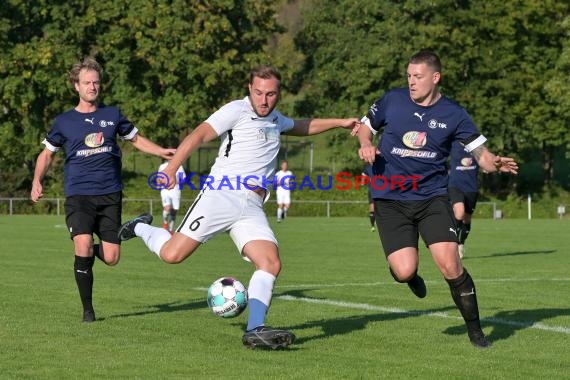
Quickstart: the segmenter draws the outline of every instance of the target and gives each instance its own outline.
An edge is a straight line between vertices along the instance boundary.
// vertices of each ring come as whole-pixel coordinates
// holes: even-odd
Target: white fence
[[[39,207],[31,206],[32,201],[28,198],[0,198],[0,214],[16,215],[33,213],[47,214],[64,215],[64,204],[65,198],[41,198],[37,205],[41,206],[43,204],[44,207]],[[365,206],[369,203],[366,201],[346,201],[324,200],[299,200],[293,199],[294,208],[298,204],[300,209],[305,205],[310,205],[317,206],[318,210],[314,216],[323,216],[330,217],[335,215],[335,205],[337,210],[343,206],[353,205],[357,209],[356,214],[361,215],[367,213]],[[159,198],[155,199],[123,198],[124,209],[130,203],[142,203],[145,210],[153,214],[162,210],[161,200]],[[181,211],[185,211],[193,200],[183,200],[181,206]],[[272,212],[275,207],[274,202],[270,201],[266,206],[267,212]],[[51,203],[47,208],[45,203]]]
[[[314,200],[303,200],[293,199],[293,202],[291,215],[315,216],[330,217],[341,215],[344,216],[360,216],[368,213],[367,201]],[[29,198],[0,198],[0,214],[16,215],[23,214],[49,214],[64,215],[64,198],[42,198],[37,206],[31,206],[32,202]],[[161,212],[162,207],[160,199],[123,198],[125,212],[129,211],[129,204],[137,203],[142,204],[137,208],[137,212],[147,211],[153,214]],[[496,202],[478,202],[477,207],[478,211],[484,211],[481,216],[487,218],[498,219],[502,219],[502,211],[497,208]],[[266,205],[266,212],[272,215],[276,207],[274,201],[270,200]],[[181,206],[181,211],[184,212],[190,205],[192,201],[183,199]],[[490,207],[490,212],[487,212],[484,206]],[[350,210],[346,209],[350,206]]]

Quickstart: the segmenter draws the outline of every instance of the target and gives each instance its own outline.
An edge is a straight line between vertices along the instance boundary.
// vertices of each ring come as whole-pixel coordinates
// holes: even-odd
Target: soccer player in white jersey
[[[281,222],[286,216],[291,203],[291,189],[290,185],[293,174],[288,168],[288,163],[285,159],[281,163],[281,169],[275,174],[276,188],[276,195],[278,207],[277,212],[277,222]]]
[[[185,178],[186,174],[182,166],[180,166],[175,173],[176,186],[171,189],[164,188],[160,191],[163,210],[163,222],[162,227],[173,234],[177,213],[180,207],[181,195],[181,191],[178,185],[180,178]],[[168,164],[168,161],[164,161],[158,168],[158,172],[162,172]]]
[[[359,124],[359,118],[341,119],[310,119],[294,120],[284,116],[275,109],[280,96],[281,77],[278,71],[269,66],[260,66],[250,72],[249,95],[242,99],[233,101],[223,106],[198,126],[183,140],[169,164],[163,171],[169,178],[168,188],[175,186],[175,171],[186,159],[202,145],[219,137],[221,141],[218,155],[210,173],[211,182],[205,186],[189,209],[177,230],[172,237],[166,230],[147,225],[144,214],[122,226],[118,236],[122,241],[137,237],[141,237],[149,249],[166,263],[180,263],[192,254],[202,243],[223,232],[228,232],[244,259],[253,263],[255,270],[249,282],[248,291],[249,298],[248,307],[249,312],[246,331],[242,338],[243,344],[250,347],[283,348],[294,342],[295,335],[289,331],[270,328],[264,324],[271,300],[275,281],[281,270],[281,263],[277,241],[262,208],[268,197],[267,186],[274,178],[275,165],[280,146],[280,137],[282,133],[299,136],[318,134],[337,127],[356,128]]]

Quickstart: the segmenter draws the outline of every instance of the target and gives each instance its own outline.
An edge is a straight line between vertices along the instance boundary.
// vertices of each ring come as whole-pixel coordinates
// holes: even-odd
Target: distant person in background
[[[162,216],[163,220],[162,227],[173,234],[177,213],[180,208],[181,194],[181,190],[179,184],[179,179],[186,177],[185,171],[181,165],[176,172],[176,186],[171,189],[164,188],[160,191],[163,210]],[[164,161],[158,168],[158,172],[162,172],[168,164],[168,161]]]
[[[70,80],[79,96],[79,101],[76,107],[56,117],[51,129],[43,141],[45,148],[37,158],[31,193],[31,200],[36,203],[43,195],[42,181],[53,161],[53,155],[63,147],[66,155],[64,167],[64,182],[66,222],[74,247],[74,275],[83,307],[83,322],[93,322],[96,318],[92,302],[94,257],[98,257],[107,265],[113,266],[118,263],[120,256],[120,241],[117,234],[121,225],[122,201],[121,151],[117,143],[118,139],[129,141],[138,150],[168,159],[174,154],[175,149],[165,149],[138,134],[137,128],[115,107],[98,103],[103,69],[95,59],[89,57],[74,64],[70,72]],[[93,233],[99,237],[100,243],[94,244]],[[148,223],[153,222],[151,217],[144,220]]]
[[[288,168],[288,163],[285,159],[281,163],[281,169],[275,174],[276,182],[275,186],[277,187],[276,191],[276,195],[278,207],[277,212],[277,222],[280,222],[285,219],[286,215],[291,203],[291,191],[290,184],[293,174]]]
[[[448,191],[457,225],[458,244],[459,256],[463,259],[465,252],[465,242],[470,232],[472,216],[476,206],[478,198],[478,177],[479,166],[471,154],[465,151],[464,147],[460,143],[456,142],[452,145],[448,186]]]
[[[372,171],[372,165],[367,165],[361,175],[370,178],[367,186],[368,208],[368,216],[370,224],[370,231],[373,232],[375,231],[375,204],[374,200],[372,196],[371,186],[372,176],[373,178]]]

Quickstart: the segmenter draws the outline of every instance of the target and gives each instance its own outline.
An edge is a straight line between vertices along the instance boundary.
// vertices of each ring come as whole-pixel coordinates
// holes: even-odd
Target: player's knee
[[[120,259],[120,255],[119,252],[115,252],[109,253],[105,252],[104,256],[103,254],[104,263],[109,266],[114,266],[118,264]]]
[[[282,265],[280,258],[277,256],[275,257],[265,257],[261,260],[258,260],[254,263],[257,269],[265,271],[277,277],[281,271]]]
[[[179,252],[173,250],[167,249],[162,249],[160,252],[160,259],[164,262],[168,263],[169,264],[176,264],[180,263],[186,259],[187,255],[184,255]]]
[[[402,283],[408,282],[410,280],[415,276],[417,272],[417,268],[414,266],[408,265],[406,266],[400,266],[396,268],[390,268],[390,272],[395,281]]]
[[[441,272],[444,277],[445,278],[449,279],[450,278],[456,278],[460,276],[462,272],[462,267],[460,263],[458,262],[453,261],[449,261],[439,265],[440,272]]]

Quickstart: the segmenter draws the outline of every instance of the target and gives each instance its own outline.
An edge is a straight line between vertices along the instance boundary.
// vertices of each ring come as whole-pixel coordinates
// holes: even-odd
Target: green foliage
[[[185,1],[154,2],[145,0],[119,0],[112,3],[75,0],[60,2],[35,0],[26,2],[10,0],[0,8],[0,116],[0,163],[3,169],[0,175],[0,193],[7,195],[29,190],[36,156],[41,149],[39,144],[56,115],[74,106],[77,101],[71,86],[66,84],[66,74],[76,60],[86,55],[94,55],[104,66],[102,101],[118,105],[146,136],[162,144],[175,146],[188,129],[197,125],[225,101],[244,95],[249,71],[253,65],[268,61],[263,49],[269,37],[280,29],[274,16],[274,6],[269,3],[244,0],[193,1],[191,6]],[[19,179],[8,184],[8,172]]]
[[[298,110],[303,113],[354,115],[365,113],[369,105],[388,88],[406,86],[405,71],[409,55],[422,48],[430,48],[439,53],[443,61],[443,92],[465,106],[490,141],[489,146],[495,153],[513,155],[522,163],[537,157],[518,155],[522,149],[538,150],[544,153],[543,161],[551,160],[552,148],[570,142],[566,126],[569,122],[568,107],[564,107],[564,84],[558,79],[568,74],[568,54],[561,55],[562,49],[568,50],[568,21],[569,3],[562,1],[537,2],[530,0],[515,3],[496,0],[481,2],[444,0],[427,2],[399,1],[356,2],[348,0],[339,1],[334,8],[326,0],[312,0],[304,10],[305,27],[297,37],[298,46],[308,58],[300,73],[304,78],[303,98],[298,102]],[[334,154],[353,147],[342,139],[333,139]],[[346,155],[345,163],[348,168],[357,166],[358,157]]]
[[[568,163],[557,159],[558,152],[570,147],[568,84],[563,79],[570,73],[570,3],[561,0],[505,2],[500,0],[480,1],[367,1],[337,0],[333,7],[327,0],[282,0],[272,3],[249,0],[179,1],[118,0],[113,2],[33,0],[7,0],[0,9],[0,195],[27,195],[40,143],[56,115],[76,105],[76,96],[65,75],[75,60],[91,54],[104,64],[103,101],[118,105],[144,134],[163,145],[175,146],[189,131],[225,102],[244,95],[249,68],[259,63],[270,63],[282,70],[284,90],[280,110],[293,117],[359,117],[388,88],[406,86],[405,71],[409,55],[422,48],[433,48],[443,57],[443,92],[465,106],[488,139],[491,151],[516,157],[521,164],[539,168],[539,174],[532,178],[522,176],[505,184],[508,191],[533,191],[555,180],[560,182],[560,166]],[[360,170],[356,141],[337,131],[317,138],[331,167],[353,171]],[[61,163],[59,159],[43,186],[56,192],[61,192]],[[506,183],[493,181],[483,185],[495,192]],[[561,182],[568,188],[568,177]]]

